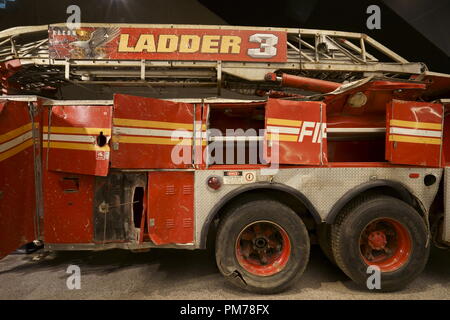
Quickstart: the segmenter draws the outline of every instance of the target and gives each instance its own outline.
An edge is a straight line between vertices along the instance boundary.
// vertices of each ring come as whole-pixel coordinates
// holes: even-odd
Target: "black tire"
[[[331,244],[331,225],[327,224],[322,224],[318,226],[317,231],[317,237],[319,245],[322,251],[327,258],[332,264],[336,265],[336,262],[333,255]]]
[[[267,294],[281,292],[297,282],[306,268],[309,259],[310,245],[308,232],[303,222],[292,209],[278,202],[271,200],[254,200],[231,208],[221,220],[216,238],[216,260],[219,270],[230,282],[239,287],[251,292]],[[257,223],[261,223],[282,231],[287,239],[291,250],[284,252],[285,262],[284,266],[273,274],[262,275],[251,272],[242,266],[238,259],[238,252],[237,248],[242,242],[241,234]],[[282,252],[288,247],[283,244],[280,248]],[[249,240],[251,244],[257,242]],[[275,236],[271,233],[270,237]],[[255,249],[254,245],[251,250]]]
[[[375,257],[371,250],[376,253],[381,252],[386,255],[386,261],[397,254],[399,261],[383,267],[381,271],[380,291],[395,291],[403,288],[416,278],[423,270],[428,260],[430,248],[429,234],[422,218],[416,210],[408,204],[393,197],[377,195],[368,198],[364,196],[348,205],[338,217],[336,223],[332,227],[332,245],[333,255],[337,264],[345,274],[358,284],[368,289],[367,284],[368,277],[372,274],[367,274],[368,265],[372,264],[369,260]],[[403,247],[407,249],[400,251],[396,249],[388,250],[370,247],[364,243],[369,243],[366,231],[373,225],[381,222],[381,226],[388,226],[386,230],[389,230],[389,222],[393,226],[397,225],[402,232],[392,232],[392,228],[387,234],[385,245],[393,244],[398,247],[403,243],[408,244]],[[363,257],[362,248],[369,248],[370,254],[368,260]],[[403,252],[409,252],[406,256]],[[373,233],[378,231],[374,229]],[[363,247],[359,246],[363,243]]]

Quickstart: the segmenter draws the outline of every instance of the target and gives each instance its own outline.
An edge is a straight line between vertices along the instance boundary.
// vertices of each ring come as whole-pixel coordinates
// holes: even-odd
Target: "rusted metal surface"
[[[137,242],[139,237],[141,221],[135,221],[135,217],[140,215],[136,215],[132,214],[136,207],[134,201],[140,201],[137,199],[133,200],[136,188],[142,188],[146,189],[147,177],[145,173],[127,173],[113,172],[107,177],[97,177],[95,180],[93,205],[89,211],[92,215],[93,227],[93,242],[102,244],[118,242]]]

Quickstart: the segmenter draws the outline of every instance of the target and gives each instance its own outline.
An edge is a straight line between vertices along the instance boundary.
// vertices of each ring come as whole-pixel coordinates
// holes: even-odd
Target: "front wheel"
[[[369,198],[361,198],[346,208],[338,218],[336,224],[332,226],[332,245],[333,255],[339,267],[355,282],[369,289],[378,289],[382,291],[391,291],[403,288],[420,274],[427,262],[430,248],[428,233],[425,223],[417,211],[406,203],[392,197],[384,196],[373,196]],[[369,282],[375,279],[369,279],[373,272],[367,268],[373,265],[371,269],[380,271],[379,288],[374,287],[374,281],[370,287]]]
[[[308,263],[310,246],[308,232],[303,222],[292,209],[278,202],[270,200],[255,200],[236,207],[230,210],[222,220],[218,232],[216,242],[216,259],[218,267],[222,274],[235,285],[252,292],[263,293],[274,293],[282,291],[297,281],[304,271]]]

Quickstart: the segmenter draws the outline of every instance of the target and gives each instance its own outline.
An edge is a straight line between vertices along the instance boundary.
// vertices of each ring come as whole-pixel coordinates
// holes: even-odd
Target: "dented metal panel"
[[[62,105],[56,105],[49,108],[44,117],[43,137],[44,157],[44,167],[54,171],[104,176],[108,175],[110,151],[109,142],[111,135],[112,109],[111,106],[103,106],[81,105],[72,106]]]
[[[134,195],[136,188],[142,188],[146,189],[147,181],[146,173],[129,173],[113,172],[107,177],[96,177],[95,182],[95,192],[93,205],[94,243],[128,242],[131,241],[136,242],[139,236],[141,221],[136,221],[140,215],[141,219],[143,212],[134,215],[135,206],[134,205]],[[135,201],[144,201],[142,199]]]
[[[140,168],[150,169],[157,168],[187,168],[192,167],[192,149],[194,130],[194,105],[183,103],[177,103],[155,99],[116,94],[114,100],[114,110],[111,166],[115,168],[131,169]]]
[[[294,101],[275,99],[269,99],[266,105],[266,142],[269,147],[267,161],[272,163],[289,164],[323,164],[327,162],[326,121],[326,111],[325,104],[320,102],[304,101]]]
[[[34,164],[32,124],[29,114],[28,103],[24,102],[0,100],[0,107],[0,227],[0,259],[20,246],[37,239],[35,186],[34,175]]]
[[[444,108],[442,104],[409,101],[393,100],[387,107],[387,114],[386,155],[386,159],[392,163],[401,164],[406,164],[422,166],[433,166],[437,167],[441,166],[442,160],[443,124]]]

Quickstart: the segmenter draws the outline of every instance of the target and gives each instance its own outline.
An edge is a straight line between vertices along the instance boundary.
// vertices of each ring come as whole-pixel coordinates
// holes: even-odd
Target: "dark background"
[[[161,23],[188,24],[219,24],[306,28],[361,32],[366,33],[408,60],[416,62],[425,62],[432,71],[450,73],[450,42],[449,38],[450,24],[450,0],[378,0],[368,1],[280,0],[267,2],[246,0],[71,0],[6,0],[6,9],[0,9],[0,29],[26,25],[35,25],[65,22],[68,16],[65,9],[72,4],[80,5],[82,12],[81,22]],[[381,30],[368,30],[365,22],[369,16],[365,11],[370,4],[377,4],[381,9]]]

